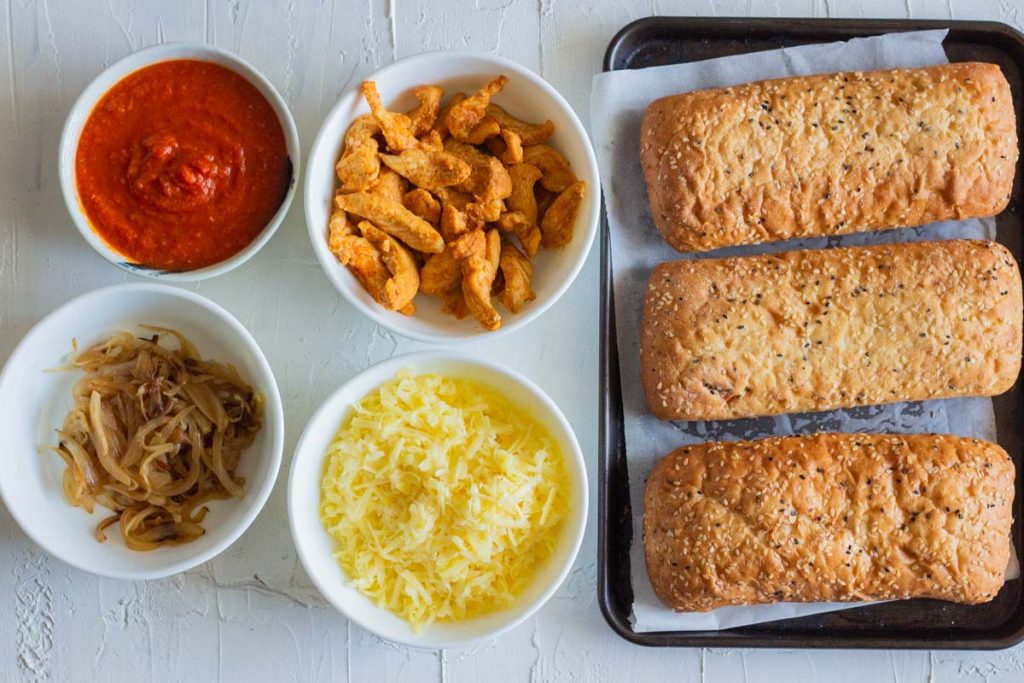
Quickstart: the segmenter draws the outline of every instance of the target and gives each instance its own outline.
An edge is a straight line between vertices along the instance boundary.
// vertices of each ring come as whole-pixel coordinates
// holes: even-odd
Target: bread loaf
[[[647,108],[642,122],[640,155],[654,221],[666,241],[679,251],[704,251],[732,245],[766,242],[803,236],[832,235],[925,224],[933,221],[995,215],[1008,204],[1017,156],[1016,126],[1010,87],[996,64],[961,63],[915,69],[839,73],[765,81],[728,88],[685,93],[657,100]]]
[[[793,252],[745,257],[661,263],[650,276],[644,306],[640,348],[643,385],[649,409],[660,419],[685,420],[727,419],[956,396],[989,396],[1007,391],[1016,381],[1021,361],[1022,309],[1021,279],[1016,262],[1006,248],[994,242],[955,240]]]
[[[678,449],[656,464],[645,489],[644,541],[647,569],[655,592],[666,605],[678,611],[704,611],[723,606],[778,602],[877,600],[928,597],[966,603],[991,601],[1002,586],[1010,552],[1014,467],[1001,447],[984,441],[939,435],[820,434],[732,443],[709,443]]]

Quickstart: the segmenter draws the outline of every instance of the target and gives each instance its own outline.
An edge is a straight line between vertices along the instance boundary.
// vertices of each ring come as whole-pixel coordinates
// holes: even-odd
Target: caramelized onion
[[[128,548],[147,551],[165,545],[184,544],[202,536],[208,501],[243,496],[244,480],[234,474],[243,450],[252,444],[263,423],[263,397],[244,382],[234,366],[201,359],[194,345],[174,330],[153,327],[154,335],[142,339],[123,331],[75,355],[71,366],[86,372],[72,389],[74,404],[59,431],[60,443],[54,450],[66,463],[62,489],[68,502],[91,513],[96,503],[114,512],[99,523],[94,534],[99,542],[107,540],[105,530],[116,522]],[[173,346],[164,344],[162,337],[174,340]]]

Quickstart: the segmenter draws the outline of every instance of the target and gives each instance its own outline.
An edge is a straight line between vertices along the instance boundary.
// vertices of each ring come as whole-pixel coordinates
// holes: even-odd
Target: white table
[[[249,532],[222,556],[184,575],[151,583],[127,583],[88,576],[42,554],[0,508],[0,680],[298,680],[599,680],[1014,681],[1024,680],[1024,647],[997,653],[923,652],[652,650],[631,646],[606,627],[596,604],[596,521],[593,515],[578,564],[559,593],[536,617],[497,641],[466,651],[419,651],[384,643],[328,608],[300,569],[287,527],[284,483],[291,449],[308,415],[334,387],[373,362],[422,346],[379,329],[342,301],[323,275],[310,249],[299,197],[275,239],[255,258],[236,272],[191,287],[227,307],[255,334],[277,374],[286,408],[285,464],[272,498]],[[310,144],[323,115],[341,92],[381,65],[424,50],[456,48],[499,52],[541,73],[563,93],[586,123],[591,76],[599,69],[606,44],[619,27],[636,18],[656,14],[969,18],[1002,20],[1024,30],[1023,0],[661,0],[477,0],[392,0],[173,2],[8,0],[3,8],[0,85],[0,361],[34,322],[66,299],[91,289],[135,279],[108,265],[85,244],[71,224],[57,186],[57,142],[66,112],[81,90],[102,68],[137,48],[163,41],[206,41],[238,53],[265,73],[286,99],[295,116],[304,148]],[[500,340],[480,342],[467,351],[505,361],[543,386],[571,420],[591,469],[591,499],[596,501],[597,424],[598,262],[596,245],[579,279],[558,304],[531,327]]]

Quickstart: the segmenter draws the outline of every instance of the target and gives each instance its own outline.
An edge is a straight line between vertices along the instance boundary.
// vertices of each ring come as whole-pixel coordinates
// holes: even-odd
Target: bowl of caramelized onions
[[[270,367],[251,334],[223,308],[195,293],[163,285],[133,284],[98,290],[72,300],[39,322],[11,354],[0,376],[0,425],[8,443],[0,454],[0,493],[9,511],[27,535],[55,557],[90,573],[124,579],[153,579],[184,571],[218,555],[242,534],[257,515],[272,490],[280,464],[283,442],[283,414],[278,389]]]

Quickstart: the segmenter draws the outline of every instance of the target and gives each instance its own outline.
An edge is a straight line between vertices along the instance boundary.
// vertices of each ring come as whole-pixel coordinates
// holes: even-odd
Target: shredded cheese
[[[552,436],[527,412],[484,385],[465,379],[403,373],[358,402],[328,448],[321,486],[321,521],[336,543],[335,556],[353,586],[382,606],[404,617],[417,631],[435,621],[460,620],[510,607],[554,549],[569,506],[569,481],[564,458]]]

